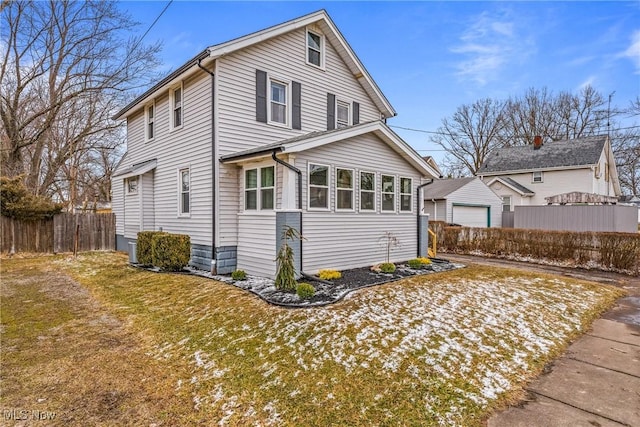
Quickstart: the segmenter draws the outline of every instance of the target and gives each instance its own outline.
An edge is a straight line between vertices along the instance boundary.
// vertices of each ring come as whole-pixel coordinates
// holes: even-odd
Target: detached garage
[[[500,227],[502,220],[502,200],[485,184],[477,177],[437,180],[423,188],[425,212],[430,215],[430,220],[438,220],[470,227]]]

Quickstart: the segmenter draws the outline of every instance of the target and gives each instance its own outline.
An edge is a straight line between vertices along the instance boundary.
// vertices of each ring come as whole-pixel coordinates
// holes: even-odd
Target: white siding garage
[[[459,205],[454,203],[452,206],[452,221],[453,223],[468,227],[484,227],[482,228],[490,227],[490,213],[491,209],[490,206],[477,206]]]
[[[469,227],[501,227],[502,221],[502,200],[485,184],[479,178],[469,177],[470,178],[449,179],[437,180],[423,188],[425,213],[430,214],[430,220],[443,221],[458,224]]]

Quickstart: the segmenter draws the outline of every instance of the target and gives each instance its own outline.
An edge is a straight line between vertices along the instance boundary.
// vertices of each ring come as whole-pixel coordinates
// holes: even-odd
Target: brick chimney
[[[534,138],[534,142],[533,146],[534,150],[536,150],[540,149],[543,144],[542,141],[542,137],[538,135],[537,134]]]

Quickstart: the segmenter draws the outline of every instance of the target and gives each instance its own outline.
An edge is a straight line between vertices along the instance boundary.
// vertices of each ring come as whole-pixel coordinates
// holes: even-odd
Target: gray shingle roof
[[[468,177],[466,178],[449,179],[435,180],[433,183],[423,187],[424,199],[441,199],[446,198],[446,196],[477,178],[473,177]]]
[[[488,157],[478,171],[477,175],[499,172],[543,169],[592,165],[598,162],[607,138],[606,136],[597,136],[568,140],[546,143],[536,151],[532,145],[502,148],[494,150]]]
[[[498,179],[511,186],[517,190],[524,194],[528,194],[532,195],[536,193],[533,191],[509,177],[500,177]]]

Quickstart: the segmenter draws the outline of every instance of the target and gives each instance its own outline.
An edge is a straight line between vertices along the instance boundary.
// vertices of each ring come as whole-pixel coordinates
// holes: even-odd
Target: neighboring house
[[[437,180],[423,188],[424,205],[425,213],[429,213],[429,219],[471,227],[501,227],[502,219],[502,200],[477,177],[467,177],[469,178],[447,179]]]
[[[502,148],[493,150],[476,174],[498,195],[502,198],[505,206],[512,210],[515,205],[547,205],[547,198],[566,193],[579,192],[607,196],[620,196],[620,187],[614,157],[608,136],[596,136],[570,140],[560,141],[543,144],[541,137],[536,137],[533,145]]]
[[[640,223],[640,196],[636,195],[624,195],[619,197],[619,203],[622,204],[636,206],[638,209],[638,223]]]
[[[294,243],[298,269],[311,274],[322,268],[342,269],[367,265],[384,260],[383,233],[393,232],[402,245],[391,253],[396,262],[426,252],[426,228],[426,216],[422,218],[420,185],[440,175],[385,124],[386,119],[397,114],[325,11],[320,11],[204,50],[121,110],[115,118],[127,120],[128,150],[113,177],[113,208],[116,215],[118,249],[123,249],[144,229],[189,234],[192,244],[191,264],[209,270],[213,260],[220,274],[242,269],[253,275],[274,276],[283,225],[290,225],[301,231],[306,240]]]
[[[431,166],[439,175],[439,178],[443,178],[442,172],[441,171],[435,160],[432,156],[423,156],[423,158],[427,164]]]

